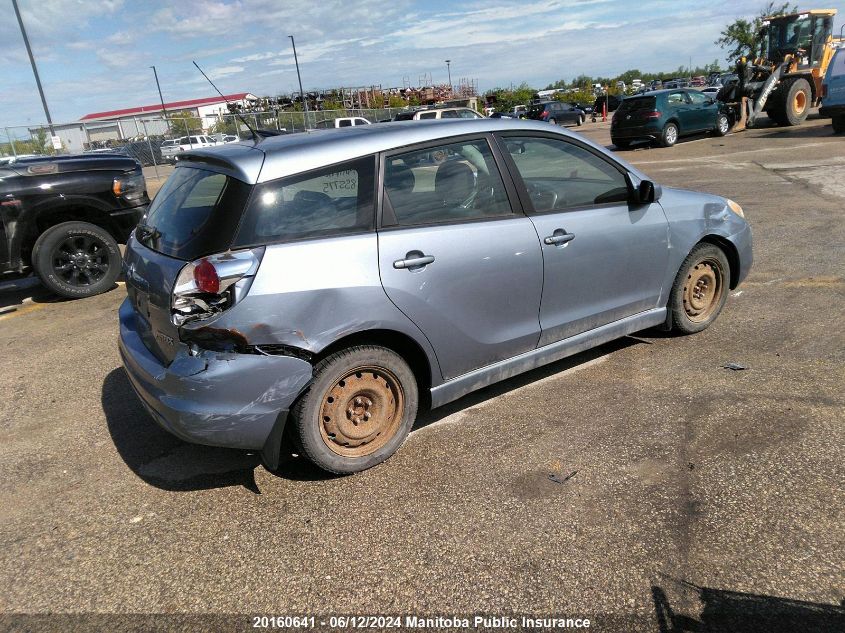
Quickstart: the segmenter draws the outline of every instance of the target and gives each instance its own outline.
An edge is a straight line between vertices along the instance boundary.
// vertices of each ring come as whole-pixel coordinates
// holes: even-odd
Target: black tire
[[[577,126],[582,126],[582,125],[584,121],[584,117],[580,116],[579,115],[577,122]]]
[[[304,456],[321,469],[336,474],[349,474],[362,471],[377,465],[395,453],[410,432],[416,417],[419,399],[417,381],[411,369],[401,356],[387,348],[371,345],[360,345],[336,352],[318,363],[314,369],[314,379],[308,390],[297,402],[291,412],[291,421],[297,444]],[[358,444],[354,434],[364,435],[367,431],[367,424],[373,424],[373,430],[383,430]],[[395,415],[387,416],[379,413],[396,413],[401,408],[401,418],[397,421]],[[369,410],[374,413],[373,418],[368,417]],[[337,420],[331,419],[337,413]],[[343,444],[351,439],[352,443]]]
[[[835,133],[845,133],[845,116],[837,116],[832,118],[832,126]]]
[[[707,243],[700,243],[694,247],[681,266],[673,284],[667,307],[671,314],[672,331],[682,334],[690,334],[699,332],[707,328],[719,315],[727,299],[730,281],[730,265],[724,252],[717,246]],[[712,287],[713,292],[711,297],[710,291]]]
[[[717,115],[716,126],[714,130],[714,135],[721,137],[727,135],[731,128],[730,118],[724,113],[720,113]]]
[[[626,140],[611,140],[616,148],[624,150],[629,149],[631,145],[631,142]]]
[[[90,223],[75,221],[58,224],[48,229],[38,237],[33,248],[32,257],[33,268],[43,284],[54,293],[67,298],[85,298],[102,293],[113,288],[121,270],[121,256],[117,242],[105,229]]]
[[[802,123],[807,118],[812,102],[812,91],[807,80],[799,77],[784,80],[774,95],[771,107],[767,108],[767,112],[774,121],[783,126],[796,126]]]
[[[679,134],[678,126],[673,122],[668,122],[663,128],[660,139],[660,145],[663,147],[672,147],[677,142]]]

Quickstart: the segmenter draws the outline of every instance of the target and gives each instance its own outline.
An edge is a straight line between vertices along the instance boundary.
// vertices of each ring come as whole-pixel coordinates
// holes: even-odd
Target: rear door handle
[[[575,233],[568,233],[563,229],[556,229],[551,236],[547,236],[543,240],[545,244],[558,246],[563,245],[573,240],[575,237]]]
[[[419,251],[412,251],[407,253],[405,259],[397,260],[393,262],[393,267],[396,269],[410,269],[423,267],[436,261],[434,256],[426,255]]]

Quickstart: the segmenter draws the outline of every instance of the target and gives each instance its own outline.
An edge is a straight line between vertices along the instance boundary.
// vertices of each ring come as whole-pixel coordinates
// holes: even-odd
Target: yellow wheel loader
[[[842,38],[833,38],[833,21],[837,11],[833,9],[816,9],[788,15],[773,16],[764,19],[760,33],[760,50],[754,52],[760,56],[752,60],[743,57],[736,63],[736,79],[725,84],[716,97],[727,105],[737,129],[753,126],[756,119],[764,111],[773,121],[783,126],[797,126],[806,119],[811,107],[817,106],[821,98],[821,85],[834,51],[843,42]]]

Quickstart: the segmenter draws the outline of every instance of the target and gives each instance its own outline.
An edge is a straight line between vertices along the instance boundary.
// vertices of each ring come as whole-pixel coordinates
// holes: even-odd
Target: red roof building
[[[223,99],[219,96],[164,103],[164,111],[180,111],[188,109],[197,109],[198,116],[204,116],[209,109],[218,106],[225,111],[227,102],[240,103],[245,106],[246,102],[258,100],[256,96],[249,93],[226,94]],[[153,115],[160,114],[163,106],[159,104],[86,114],[79,121],[106,121],[145,115]]]

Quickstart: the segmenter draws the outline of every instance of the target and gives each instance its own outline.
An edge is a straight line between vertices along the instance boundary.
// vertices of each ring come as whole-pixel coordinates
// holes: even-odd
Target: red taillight
[[[194,269],[193,274],[197,288],[202,292],[212,294],[217,294],[220,289],[220,279],[216,269],[213,264],[204,258]]]
[[[657,111],[649,111],[651,112],[647,112],[643,113],[642,118],[647,119],[656,119],[660,118],[661,114],[661,112]]]
[[[541,116],[544,117],[548,116],[549,115],[549,111],[548,110],[544,110]]]

